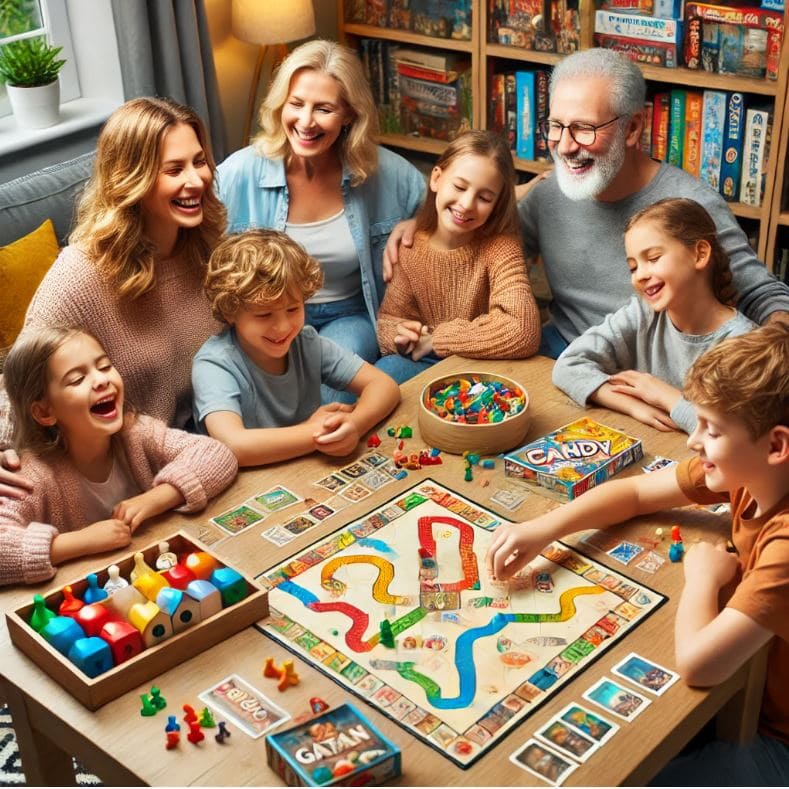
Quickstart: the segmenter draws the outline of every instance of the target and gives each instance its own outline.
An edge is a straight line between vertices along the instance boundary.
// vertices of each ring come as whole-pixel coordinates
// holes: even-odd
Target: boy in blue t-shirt
[[[228,326],[219,334],[208,339],[193,358],[194,419],[198,429],[225,443],[235,454],[241,467],[281,461],[317,450],[331,456],[346,456],[355,449],[361,437],[393,410],[401,398],[398,385],[384,373],[305,326],[304,302],[322,286],[323,274],[319,264],[286,234],[269,230],[252,230],[226,238],[216,248],[209,259],[204,287],[215,317]],[[335,403],[320,406],[321,384],[358,395],[354,406]]]

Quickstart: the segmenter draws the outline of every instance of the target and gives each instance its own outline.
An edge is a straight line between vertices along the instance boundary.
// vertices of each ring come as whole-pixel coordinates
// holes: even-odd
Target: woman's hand
[[[416,227],[416,219],[408,219],[400,222],[395,226],[390,234],[384,251],[382,273],[385,282],[389,282],[392,278],[394,267],[398,262],[398,254],[400,245],[410,248],[413,244]]]
[[[20,499],[24,497],[25,493],[33,490],[33,485],[21,472],[21,463],[17,453],[13,450],[9,449],[4,451],[0,451],[0,497],[4,496],[9,498]]]
[[[612,391],[617,392],[636,398],[669,414],[682,397],[681,391],[662,380],[650,374],[632,370],[625,370],[612,375],[607,382],[611,385]]]

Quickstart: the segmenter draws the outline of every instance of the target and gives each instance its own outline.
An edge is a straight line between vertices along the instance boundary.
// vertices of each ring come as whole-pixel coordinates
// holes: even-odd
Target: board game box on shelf
[[[258,627],[278,642],[463,769],[471,765],[601,655],[627,635],[664,602],[666,597],[559,542],[551,543],[510,584],[498,583],[486,573],[485,557],[501,517],[428,478],[261,574],[258,580],[268,589],[272,616]]]
[[[290,786],[362,786],[377,785],[401,775],[401,751],[379,731],[351,704],[343,704],[303,723],[269,735],[266,740],[266,751],[269,766]]]
[[[166,538],[167,555],[166,569],[154,570],[162,554],[162,540],[117,560],[113,564],[42,594],[39,600],[5,613],[11,641],[46,673],[92,711],[269,615],[267,593],[256,583],[207,552],[207,548],[180,531]],[[90,603],[91,596],[100,597],[111,578],[118,589]]]
[[[640,440],[588,418],[584,417],[566,425],[509,453],[504,456],[505,476],[547,489],[570,501],[625,468],[643,457],[643,448]]]

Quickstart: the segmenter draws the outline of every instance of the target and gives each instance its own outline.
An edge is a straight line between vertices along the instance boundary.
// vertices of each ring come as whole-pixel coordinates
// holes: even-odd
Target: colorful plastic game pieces
[[[155,562],[155,569],[161,571],[167,570],[175,566],[178,562],[176,554],[170,551],[170,547],[168,541],[161,541],[158,546],[159,554]]]
[[[108,567],[108,579],[103,588],[108,595],[112,595],[118,590],[129,586],[129,582],[125,579],[121,577],[118,565],[113,564]]]
[[[150,688],[150,701],[157,710],[161,710],[166,708],[167,704],[166,699],[161,695],[161,691],[158,687],[154,686]]]
[[[205,736],[202,731],[199,723],[196,719],[195,721],[188,721],[189,731],[186,738],[192,743],[196,745],[196,744],[205,739]]]
[[[133,584],[141,577],[147,574],[154,574],[154,570],[146,563],[143,552],[138,552],[134,554],[134,566],[130,574],[130,579]]]
[[[395,427],[389,427],[387,430],[387,435],[398,439],[413,438],[413,432],[411,427],[406,425]]]
[[[669,549],[669,557],[670,561],[676,563],[681,561],[684,554],[684,545],[682,539],[680,528],[678,525],[673,525],[671,532],[671,545]]]
[[[64,616],[69,616],[73,617],[84,605],[83,601],[75,597],[71,585],[67,585],[62,589],[63,598],[58,611],[59,615]]]
[[[380,622],[379,628],[381,645],[390,648],[395,648],[395,640],[391,625],[388,619],[385,619]]]
[[[189,553],[183,561],[183,565],[194,574],[197,579],[205,581],[210,580],[212,573],[220,567],[219,563],[209,554],[205,552],[200,551]]]
[[[142,706],[140,710],[140,715],[144,717],[151,717],[156,715],[159,710],[152,702],[148,694],[144,693],[140,695]]]
[[[182,708],[185,714],[183,720],[187,723],[198,722],[198,717],[193,707],[188,704],[184,704]]]
[[[441,418],[453,422],[475,424],[499,422],[522,411],[526,403],[524,392],[518,387],[511,388],[502,382],[494,380],[483,381],[476,375],[469,378],[460,378],[433,392],[429,398],[428,409]]]
[[[381,444],[381,440],[375,432],[367,439],[367,447],[372,448],[378,448]]]
[[[167,737],[165,746],[167,750],[172,750],[180,743],[180,724],[178,724],[174,715],[168,715],[168,722],[165,727],[166,738]]]
[[[198,721],[203,728],[212,728],[216,727],[216,723],[212,714],[208,707],[204,707],[201,711]]]
[[[215,741],[220,744],[224,744],[225,740],[231,736],[231,732],[227,729],[227,725],[225,721],[218,721],[218,731],[215,736]]]
[[[165,727],[165,732],[180,731],[181,727],[177,720],[175,715],[168,715],[168,721]]]
[[[86,605],[99,602],[107,598],[108,594],[106,590],[98,586],[98,577],[95,573],[91,573],[86,576],[87,586],[83,594],[83,603]]]
[[[33,609],[29,621],[29,625],[37,632],[41,632],[51,619],[55,618],[56,614],[48,609],[46,606],[44,597],[39,594],[35,594],[33,600]]]
[[[299,675],[295,672],[292,660],[285,660],[281,666],[275,666],[273,657],[267,657],[263,669],[263,677],[278,679],[278,690],[282,692],[291,686],[297,685],[300,681]]]

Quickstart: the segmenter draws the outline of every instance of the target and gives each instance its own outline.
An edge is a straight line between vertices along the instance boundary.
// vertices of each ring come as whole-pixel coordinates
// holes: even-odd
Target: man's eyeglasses
[[[573,140],[579,145],[590,146],[595,143],[597,131],[612,124],[624,116],[619,115],[605,123],[595,126],[590,124],[580,123],[573,123],[566,125],[554,120],[548,120],[541,122],[540,127],[541,134],[549,142],[553,142],[558,143],[561,139],[564,129],[568,130]]]

